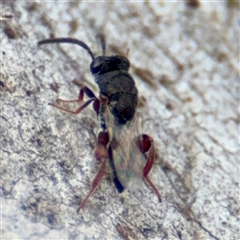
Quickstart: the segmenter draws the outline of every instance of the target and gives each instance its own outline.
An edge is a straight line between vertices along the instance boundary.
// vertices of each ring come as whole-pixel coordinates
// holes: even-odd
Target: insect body
[[[75,81],[74,83],[81,87],[78,99],[68,101],[57,98],[57,103],[62,102],[83,102],[84,93],[90,98],[80,106],[75,112],[55,104],[50,103],[50,105],[70,113],[77,114],[93,102],[93,107],[100,119],[101,129],[98,135],[97,143],[94,152],[96,159],[104,161],[92,184],[91,190],[79,206],[78,211],[84,207],[88,199],[97,187],[105,172],[106,166],[106,162],[108,159],[113,171],[113,180],[117,190],[121,193],[134,179],[143,178],[150,186],[157,196],[161,203],[161,198],[160,194],[154,185],[148,177],[154,161],[154,144],[151,137],[140,132],[139,127],[140,116],[135,113],[138,99],[138,92],[133,79],[128,72],[130,64],[127,58],[118,55],[112,56],[105,56],[105,39],[101,36],[102,55],[95,58],[90,48],[83,42],[75,39],[67,38],[62,38],[48,39],[38,42],[38,45],[53,43],[69,43],[76,44],[87,50],[92,59],[90,66],[90,70],[99,88],[99,98],[97,98],[91,90]],[[145,155],[148,151],[148,157]]]

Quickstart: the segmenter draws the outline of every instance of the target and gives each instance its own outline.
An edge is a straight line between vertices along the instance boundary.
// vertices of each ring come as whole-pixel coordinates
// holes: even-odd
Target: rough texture
[[[238,6],[234,1],[214,3],[202,2],[195,4],[165,2],[139,3],[118,2],[86,3],[82,2],[66,3],[47,2],[1,1],[1,62],[0,95],[1,99],[0,152],[1,166],[0,179],[1,187],[0,192],[2,213],[1,226],[1,239],[205,239],[239,239],[239,154],[238,150],[239,100],[239,32]],[[127,54],[131,64],[131,73],[135,80],[139,90],[140,102],[138,110],[142,113],[144,132],[154,137],[156,148],[156,162],[150,176],[162,194],[163,202],[159,204],[155,195],[142,183],[135,189],[131,189],[122,196],[117,193],[107,174],[97,191],[90,199],[84,210],[76,215],[76,210],[80,201],[88,192],[93,178],[100,166],[93,158],[92,153],[99,125],[95,114],[90,107],[77,116],[64,113],[47,105],[59,97],[65,99],[75,99],[79,91],[71,81],[75,79],[91,87],[97,95],[97,88],[89,72],[90,56],[78,46],[66,45],[37,47],[37,41],[50,37],[74,37],[85,41],[93,50],[96,55],[101,53],[100,45],[95,35],[102,31],[108,43],[107,54]]]

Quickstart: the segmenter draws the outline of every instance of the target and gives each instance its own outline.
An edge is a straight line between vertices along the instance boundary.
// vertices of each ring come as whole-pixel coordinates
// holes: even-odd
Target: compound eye
[[[96,74],[100,72],[104,63],[102,59],[101,58],[97,58],[93,60],[90,66],[90,70],[92,74]]]

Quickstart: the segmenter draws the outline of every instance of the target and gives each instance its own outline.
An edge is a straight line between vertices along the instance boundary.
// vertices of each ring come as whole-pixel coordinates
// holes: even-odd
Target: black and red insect
[[[94,179],[89,193],[83,200],[79,206],[78,211],[84,207],[88,199],[99,184],[105,172],[107,161],[109,161],[113,174],[113,181],[119,193],[122,193],[126,188],[130,188],[137,179],[142,178],[152,189],[158,197],[159,202],[161,202],[161,195],[148,176],[153,165],[155,152],[153,139],[149,136],[141,133],[140,115],[136,111],[138,100],[138,92],[134,80],[128,71],[130,66],[130,63],[127,58],[119,55],[105,56],[105,41],[103,36],[101,35],[102,56],[95,57],[89,47],[83,42],[79,40],[70,38],[62,38],[48,39],[38,42],[38,45],[54,43],[65,43],[76,44],[87,50],[92,59],[90,66],[90,70],[99,88],[99,95],[98,99],[89,88],[74,81],[80,88],[80,92],[77,100],[67,100],[57,99],[57,103],[62,102],[82,102],[84,103],[74,112],[57,104],[50,103],[49,105],[73,114],[78,114],[91,103],[93,103],[93,108],[99,117],[101,129],[98,134],[97,143],[94,150],[94,155],[96,159],[102,161],[102,166]],[[89,98],[85,103],[83,101],[84,93]]]

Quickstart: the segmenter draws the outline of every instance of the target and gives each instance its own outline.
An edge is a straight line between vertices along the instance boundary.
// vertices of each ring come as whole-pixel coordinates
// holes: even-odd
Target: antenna
[[[99,34],[100,41],[102,49],[102,55],[105,56],[106,52],[106,42],[104,36],[101,34]]]
[[[93,61],[95,58],[91,50],[86,43],[83,42],[79,40],[71,38],[55,38],[53,39],[46,39],[38,42],[38,46],[40,45],[52,43],[65,43],[76,44],[80,46],[86,50],[87,50],[90,55]],[[102,50],[103,48],[104,55],[105,53],[105,41],[103,37],[103,41],[101,37]]]

